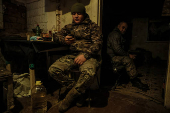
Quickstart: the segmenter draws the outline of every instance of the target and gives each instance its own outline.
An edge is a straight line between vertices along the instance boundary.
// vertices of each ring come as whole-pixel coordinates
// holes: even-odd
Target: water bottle
[[[46,92],[46,88],[42,85],[41,81],[36,81],[36,85],[32,88],[31,93],[31,101],[32,109],[32,113],[46,113],[47,109],[47,103]]]
[[[36,36],[40,36],[40,28],[38,24],[37,23],[36,30]]]

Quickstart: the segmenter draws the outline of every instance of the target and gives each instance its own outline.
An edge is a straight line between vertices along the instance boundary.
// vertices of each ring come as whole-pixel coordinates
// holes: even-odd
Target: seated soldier
[[[67,111],[73,101],[81,95],[86,92],[85,91],[93,82],[95,73],[97,68],[98,68],[101,58],[99,52],[101,50],[102,44],[102,35],[99,29],[99,26],[90,20],[89,16],[86,12],[85,7],[84,5],[80,3],[75,3],[71,8],[71,12],[73,20],[72,24],[68,24],[57,33],[55,39],[54,37],[54,41],[58,41],[66,45],[70,45],[71,54],[62,57],[57,60],[50,66],[49,71],[50,76],[52,77],[58,82],[64,86],[66,82],[69,86],[70,88],[70,84],[73,85],[72,89],[68,92],[66,96],[61,102],[59,105],[59,111],[62,112]],[[79,71],[81,72],[78,80],[77,83],[73,84],[72,80],[70,83],[69,79],[71,79],[64,73],[69,70],[74,66],[78,66],[79,67]]]
[[[113,65],[117,65],[118,66],[122,65],[125,66],[126,71],[130,78],[130,80],[132,84],[132,86],[136,87],[143,90],[143,91],[147,91],[149,88],[147,84],[143,84],[137,76],[138,75],[136,69],[133,59],[137,58],[135,54],[131,54],[127,51],[125,49],[126,40],[125,39],[123,36],[124,35],[126,31],[128,26],[126,22],[123,21],[118,24],[118,25],[109,35],[107,41],[107,53],[112,61]]]

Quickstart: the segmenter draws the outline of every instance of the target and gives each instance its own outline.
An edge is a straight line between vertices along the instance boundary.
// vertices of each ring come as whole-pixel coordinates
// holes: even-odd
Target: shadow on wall
[[[56,2],[56,0],[45,0],[45,12],[57,11],[55,10],[59,9],[62,10],[62,15],[63,15],[70,12],[71,10],[71,6],[76,3],[78,3],[76,2],[82,3],[86,6],[89,5],[91,0],[57,0],[59,1],[60,1],[60,5],[59,7],[59,3]],[[86,10],[88,10],[87,8]]]

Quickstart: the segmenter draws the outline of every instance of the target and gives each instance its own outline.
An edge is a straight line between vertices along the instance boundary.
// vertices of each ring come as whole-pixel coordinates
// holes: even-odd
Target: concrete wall
[[[3,29],[3,18],[2,5],[2,0],[0,0],[0,29]]]
[[[133,21],[132,36],[131,47],[130,47],[131,49],[142,48],[152,52],[153,59],[154,58],[159,57],[163,60],[167,60],[168,58],[168,44],[170,43],[166,42],[147,42],[148,32],[148,18],[137,18],[133,19]]]
[[[32,29],[36,29],[34,28],[36,27],[38,23],[40,27],[40,30],[41,28],[43,33],[49,33],[50,29],[51,31],[53,27],[56,28],[56,3],[55,1],[45,0],[30,0],[29,2],[28,0],[26,4],[27,8],[27,27],[28,25],[27,30],[28,32],[32,32]]]
[[[29,0],[31,1],[27,1],[26,5],[27,9],[27,31],[30,32],[33,30],[31,29],[35,29],[38,23],[40,27],[40,29],[43,29],[43,32],[47,32],[47,13],[45,11],[45,0]]]
[[[15,34],[24,33],[24,32],[26,33],[27,24],[25,23],[27,23],[26,14],[26,8],[24,4],[22,5],[23,4],[18,4],[7,1],[4,0],[3,2],[4,8],[5,6],[3,16],[4,31],[8,34]]]
[[[52,31],[53,28],[56,29],[56,16],[57,4],[55,0],[51,1],[53,0],[45,0],[45,12],[47,16],[47,32]]]

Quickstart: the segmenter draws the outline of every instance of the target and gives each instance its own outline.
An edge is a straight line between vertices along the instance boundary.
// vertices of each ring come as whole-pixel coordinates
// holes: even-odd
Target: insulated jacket
[[[111,58],[115,56],[127,56],[128,54],[127,50],[126,52],[125,49],[125,45],[126,41],[123,37],[119,29],[117,28],[116,28],[108,35],[107,44],[107,53]]]
[[[73,20],[72,24],[65,25],[61,30],[62,31],[57,32],[57,34],[55,34],[54,41],[58,41],[63,44],[67,44],[65,42],[65,38],[67,35],[71,35],[76,39],[75,42],[70,45],[70,50],[74,52],[79,52],[83,54],[84,54],[85,58],[89,58],[97,55],[101,49],[102,47],[102,35],[101,33],[98,25],[91,21],[88,15],[87,14],[83,22],[79,24],[76,24]]]

